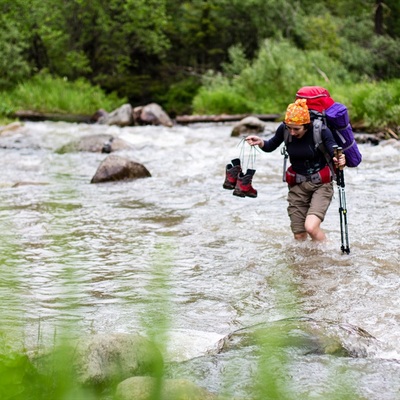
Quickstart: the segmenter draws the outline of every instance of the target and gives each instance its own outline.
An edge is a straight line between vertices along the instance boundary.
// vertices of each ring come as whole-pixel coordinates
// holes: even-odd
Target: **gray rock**
[[[102,385],[111,383],[120,382],[132,376],[153,375],[162,368],[163,360],[160,352],[152,342],[145,338],[137,334],[129,334],[115,333],[113,334],[107,334],[95,335],[84,340],[77,345],[75,357],[75,370],[77,374],[77,379],[80,384],[87,385]]]
[[[0,128],[0,148],[9,149],[28,149],[37,150],[43,148],[43,143],[41,139],[37,135],[33,135],[25,125],[17,122],[15,122]]]
[[[6,133],[16,131],[22,128],[24,125],[23,123],[16,121],[4,126],[0,126],[0,135],[2,135]]]
[[[130,160],[126,158],[115,155],[110,155],[101,163],[91,181],[91,183],[97,183],[130,179],[137,179],[142,178],[151,177],[151,175],[144,165]]]
[[[231,136],[239,136],[243,134],[252,134],[261,133],[264,131],[265,127],[266,124],[258,118],[253,116],[248,116],[243,119],[236,124],[234,126],[232,130]]]
[[[115,125],[123,127],[124,126],[129,126],[133,125],[133,121],[132,106],[129,104],[125,104],[110,113],[102,115],[98,118],[97,123],[105,125]]]
[[[325,320],[315,320],[311,318],[290,318],[269,323],[263,323],[250,327],[241,329],[234,332],[219,341],[219,351],[223,352],[246,347],[252,347],[257,348],[262,342],[269,346],[272,344],[276,350],[285,349],[290,352],[304,354],[328,354],[337,356],[352,357],[365,357],[368,353],[368,348],[376,346],[377,340],[367,332],[360,328],[349,324],[340,324],[333,321]]]
[[[164,110],[158,104],[154,103],[149,104],[144,106],[141,106],[134,108],[133,113],[135,124],[142,125],[161,125],[169,127],[174,126],[170,118]]]

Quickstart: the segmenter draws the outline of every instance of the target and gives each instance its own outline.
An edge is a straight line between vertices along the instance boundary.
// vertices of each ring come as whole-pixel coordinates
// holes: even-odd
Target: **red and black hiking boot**
[[[247,169],[246,175],[245,173],[244,175],[241,171],[238,176],[237,181],[235,188],[233,192],[233,195],[241,197],[247,197],[256,198],[257,196],[257,190],[252,187],[252,179],[256,171],[252,169]]]
[[[225,180],[223,184],[223,188],[226,189],[231,190],[235,189],[235,188],[237,181],[238,175],[241,171],[240,159],[238,158],[233,160],[232,159],[232,164],[228,164],[226,167],[225,176]]]

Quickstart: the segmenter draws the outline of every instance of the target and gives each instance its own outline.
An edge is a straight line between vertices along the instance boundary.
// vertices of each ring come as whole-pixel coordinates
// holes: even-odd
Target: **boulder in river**
[[[125,104],[110,113],[104,114],[98,118],[97,123],[105,125],[116,125],[121,127],[133,125],[133,121],[132,106],[129,104]]]
[[[115,155],[109,155],[100,165],[97,170],[90,183],[99,183],[104,182],[117,181],[129,179],[136,179],[150,177],[152,176],[145,166],[137,162],[131,160],[127,158]]]
[[[0,126],[0,135],[18,130],[24,126],[23,123],[19,122],[20,121],[16,121],[4,126]]]
[[[113,334],[100,334],[85,338],[78,343],[76,349],[74,365],[77,376],[78,382],[84,385],[99,386],[114,382],[120,382],[132,376],[153,375],[158,371],[163,364],[163,360],[160,352],[153,342],[137,334],[111,333]]]
[[[268,349],[280,350],[284,349],[288,351],[292,354],[296,353],[303,354],[325,354],[348,357],[366,357],[370,348],[373,353],[379,346],[378,340],[361,328],[353,325],[326,320],[316,320],[304,317],[305,318],[290,318],[269,323],[262,323],[250,327],[237,330],[220,340],[219,345],[219,352],[225,352],[235,349],[240,349],[246,347],[257,348],[260,344],[264,344]]]
[[[166,112],[162,108],[161,106],[156,103],[150,103],[146,105],[133,108],[130,104],[125,104],[110,113],[108,113],[103,110],[98,110],[91,118],[91,120],[104,125],[116,125],[120,127],[138,125],[161,125],[169,127],[173,126],[172,121]]]
[[[265,127],[265,123],[258,118],[253,116],[249,116],[236,123],[232,130],[231,136],[239,136],[243,134],[254,134],[261,133],[264,131]]]
[[[151,103],[144,106],[135,107],[133,110],[133,116],[136,124],[141,125],[161,125],[169,127],[174,126],[170,118],[164,110],[157,103]]]

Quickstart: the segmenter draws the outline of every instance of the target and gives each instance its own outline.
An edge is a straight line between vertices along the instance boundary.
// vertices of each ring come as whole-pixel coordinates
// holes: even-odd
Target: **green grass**
[[[115,93],[109,94],[105,94],[98,86],[94,86],[82,79],[72,82],[59,77],[53,77],[48,74],[38,74],[28,81],[24,81],[11,90],[1,92],[2,101],[0,105],[0,115],[3,119],[11,116],[15,111],[22,110],[27,110],[45,113],[76,114],[91,115],[99,109],[103,109],[110,112],[125,103],[127,103],[127,99],[117,97]]]

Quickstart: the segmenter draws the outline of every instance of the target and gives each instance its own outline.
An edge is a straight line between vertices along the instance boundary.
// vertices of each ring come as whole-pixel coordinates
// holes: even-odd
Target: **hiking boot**
[[[223,184],[223,188],[226,189],[231,190],[235,189],[235,188],[237,181],[238,175],[241,171],[240,159],[238,158],[233,160],[232,159],[232,164],[228,164],[226,167],[225,176],[225,180]]]
[[[246,175],[245,173],[244,175],[241,171],[238,176],[237,181],[235,188],[233,192],[233,195],[241,197],[250,197],[254,198],[257,197],[257,190],[252,187],[252,179],[256,171],[252,169],[247,169]]]

